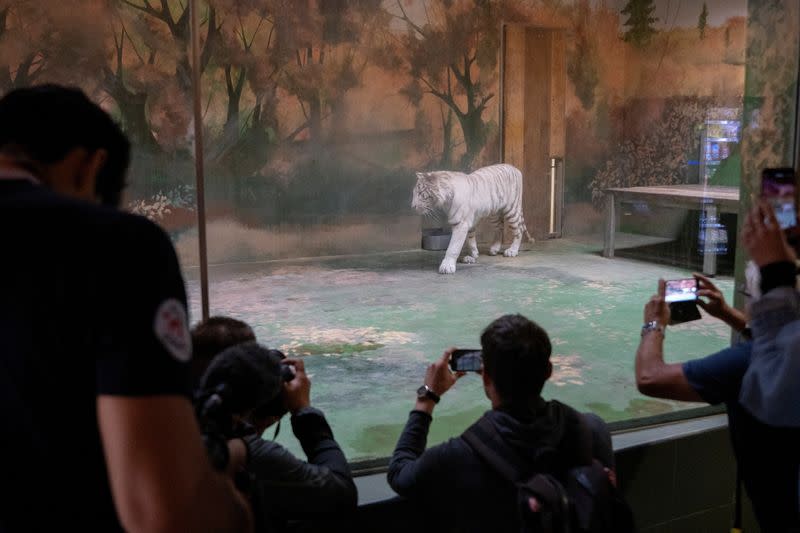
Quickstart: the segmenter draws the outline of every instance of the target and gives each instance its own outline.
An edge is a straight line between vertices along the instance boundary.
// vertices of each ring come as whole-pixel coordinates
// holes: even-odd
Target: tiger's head
[[[444,207],[448,201],[451,195],[451,189],[445,172],[416,172],[417,181],[413,191],[411,207],[419,213],[423,215],[430,215],[438,208]]]

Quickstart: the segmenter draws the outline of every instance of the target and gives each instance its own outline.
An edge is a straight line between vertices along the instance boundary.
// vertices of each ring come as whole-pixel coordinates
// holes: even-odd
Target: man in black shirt
[[[0,239],[3,249],[0,272],[0,463],[3,490],[0,499],[0,531],[81,529],[95,531],[165,531],[248,530],[253,526],[249,509],[228,478],[211,470],[189,399],[188,363],[191,357],[184,284],[173,248],[166,234],[148,220],[110,208],[119,201],[128,162],[128,141],[107,114],[78,91],[50,85],[13,91],[0,100]]]

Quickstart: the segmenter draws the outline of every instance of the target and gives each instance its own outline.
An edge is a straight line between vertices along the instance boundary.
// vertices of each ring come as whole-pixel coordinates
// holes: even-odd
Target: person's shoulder
[[[251,435],[243,439],[246,443],[251,461],[259,461],[289,457],[294,458],[296,457],[286,448],[282,445],[276,442],[262,438],[260,435]]]
[[[478,454],[463,436],[464,434],[451,438],[428,450],[435,453],[439,462],[461,468],[468,467],[477,463],[482,463]]]
[[[579,411],[568,404],[556,399],[551,399],[545,402],[546,408],[549,413],[553,413],[557,416],[571,423],[579,423],[583,420],[583,416]]]
[[[248,469],[256,474],[262,479],[279,479],[298,475],[308,462],[296,456],[284,446],[273,441],[264,439],[259,436],[255,435],[245,438],[248,450]]]
[[[448,484],[454,480],[453,476],[459,477],[463,472],[474,472],[482,470],[483,461],[478,454],[462,436],[456,436],[436,445],[427,448],[417,459],[417,467],[419,471],[424,472],[426,479],[431,479],[431,474],[440,483]],[[439,476],[445,473],[449,474]]]
[[[58,225],[55,227],[65,227],[92,224],[93,221],[104,221],[114,214],[110,208],[56,192],[40,185],[24,184],[10,200],[14,206],[22,207],[38,220]]]
[[[129,258],[132,262],[136,263],[138,258],[149,261],[160,256],[171,255],[175,252],[172,242],[168,235],[159,225],[143,216],[105,206],[95,205],[92,211],[93,225],[99,233],[98,237],[102,238],[108,248],[116,250],[120,254]]]
[[[113,236],[116,241],[134,237],[144,241],[169,242],[168,236],[159,226],[145,217],[125,211],[120,208],[90,202],[63,195],[42,187],[38,187],[30,191],[26,204],[31,207],[41,207],[41,217],[50,218],[49,222],[58,227],[68,228],[80,235],[88,237],[100,235]]]
[[[136,236],[144,240],[163,241],[168,241],[169,238],[164,230],[157,224],[146,217],[119,209],[98,205],[96,213],[97,217],[104,217],[111,224],[115,226],[117,231],[123,231],[129,235]]]

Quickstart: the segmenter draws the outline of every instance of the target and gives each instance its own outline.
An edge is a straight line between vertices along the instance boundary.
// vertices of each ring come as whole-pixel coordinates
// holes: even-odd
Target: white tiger
[[[523,232],[532,243],[533,239],[525,227],[522,211],[522,173],[516,168],[507,164],[498,164],[481,168],[469,174],[451,171],[418,172],[412,200],[412,208],[425,215],[434,213],[438,208],[443,210],[452,229],[452,236],[444,258],[439,267],[440,274],[450,274],[456,271],[456,261],[466,240],[469,247],[468,253],[460,260],[465,263],[475,263],[479,254],[475,234],[475,227],[482,218],[489,216],[496,228],[494,238],[489,251],[489,255],[496,255],[502,247],[504,223],[508,223],[513,235],[513,242],[502,254],[511,258],[518,254]]]

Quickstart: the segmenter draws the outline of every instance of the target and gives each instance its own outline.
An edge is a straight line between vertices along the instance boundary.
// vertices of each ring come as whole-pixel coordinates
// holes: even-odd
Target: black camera
[[[289,382],[293,380],[295,376],[295,371],[294,367],[288,364],[281,364],[281,377],[283,382]],[[272,350],[279,353],[281,353],[276,350]]]

